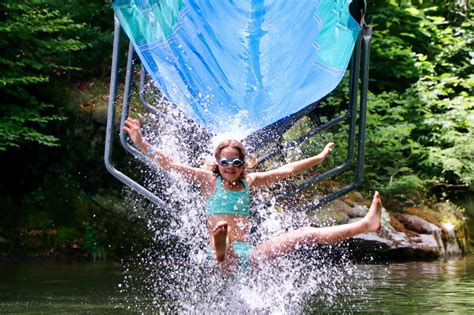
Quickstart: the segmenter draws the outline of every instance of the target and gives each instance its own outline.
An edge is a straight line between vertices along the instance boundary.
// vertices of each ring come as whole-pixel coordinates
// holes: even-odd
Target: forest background
[[[106,172],[103,161],[105,129],[113,34],[113,12],[110,1],[71,1],[35,0],[22,2],[5,0],[0,3],[0,158],[2,169],[0,187],[0,256],[23,255],[77,255],[83,257],[122,257],[147,244],[150,240],[146,225],[130,208],[123,185]],[[474,38],[472,4],[470,0],[428,1],[379,0],[368,2],[366,22],[374,28],[371,50],[365,171],[362,187],[364,194],[376,189],[382,192],[387,206],[397,211],[414,204],[431,203],[439,200],[472,198],[474,187]],[[346,82],[321,103],[322,108],[342,109],[347,100],[342,91]],[[140,206],[149,207],[145,199]],[[122,167],[134,168],[126,162]],[[114,153],[120,161],[120,153]]]

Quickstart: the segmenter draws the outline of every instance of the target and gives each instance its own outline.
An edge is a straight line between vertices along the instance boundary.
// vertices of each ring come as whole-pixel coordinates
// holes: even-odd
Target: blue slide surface
[[[116,16],[133,44],[143,64],[157,86],[166,97],[187,115],[212,133],[219,134],[236,130],[248,134],[282,119],[321,99],[335,88],[344,76],[361,27],[349,13],[350,0],[216,0],[212,1],[196,0],[118,0],[113,3]]]

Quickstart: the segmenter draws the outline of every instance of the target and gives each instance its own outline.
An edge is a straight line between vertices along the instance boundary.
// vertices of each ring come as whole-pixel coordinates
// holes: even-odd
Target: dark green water
[[[107,263],[88,263],[80,262],[70,263],[48,262],[26,262],[28,263],[0,264],[0,314],[24,313],[29,314],[63,314],[67,313],[76,314],[126,314],[120,295],[118,293],[117,287],[122,278],[122,272],[120,268]]]
[[[118,289],[119,284],[123,279],[122,271],[119,267],[106,263],[51,263],[27,262],[29,263],[0,264],[0,314],[129,314],[137,310],[132,306],[128,309],[127,302]],[[474,312],[474,255],[462,258],[427,262],[416,262],[379,265],[359,265],[356,272],[373,274],[372,281],[365,283],[366,293],[355,292],[351,297],[344,297],[344,305],[339,304],[338,308],[330,310],[338,313],[343,312],[402,313],[449,313],[468,314]],[[319,308],[314,312],[319,312],[323,309]]]
[[[374,272],[374,281],[364,296],[367,300],[367,305],[356,308],[361,310],[379,313],[397,313],[416,314],[425,313],[430,314],[437,313],[474,314],[474,255],[462,258],[427,262],[415,262],[391,264],[383,266],[377,266],[365,265],[360,271]]]

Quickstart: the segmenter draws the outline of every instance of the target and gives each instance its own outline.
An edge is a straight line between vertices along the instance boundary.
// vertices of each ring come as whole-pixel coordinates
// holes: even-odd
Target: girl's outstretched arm
[[[252,186],[258,186],[269,185],[280,180],[282,180],[302,172],[323,162],[325,159],[333,149],[334,143],[331,142],[327,144],[323,150],[317,155],[312,157],[297,161],[284,165],[276,169],[264,172],[260,172],[252,173],[247,176]]]
[[[213,176],[211,171],[190,166],[186,164],[174,161],[173,159],[161,150],[156,148],[146,141],[144,139],[141,132],[140,124],[139,120],[128,117],[124,125],[124,130],[136,147],[159,165],[163,169],[167,171],[173,171],[181,174],[190,181],[199,183],[200,185],[209,184]]]

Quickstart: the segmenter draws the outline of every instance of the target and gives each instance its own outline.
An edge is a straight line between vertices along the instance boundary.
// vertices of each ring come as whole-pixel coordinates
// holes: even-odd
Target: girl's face
[[[240,179],[242,174],[245,170],[245,166],[241,165],[240,167],[236,167],[234,164],[230,163],[226,166],[223,166],[218,163],[219,171],[223,179],[224,179],[230,182],[234,182]],[[240,152],[237,148],[231,147],[225,147],[220,151],[217,162],[222,159],[225,158],[230,161],[232,161],[236,159],[240,159]]]

